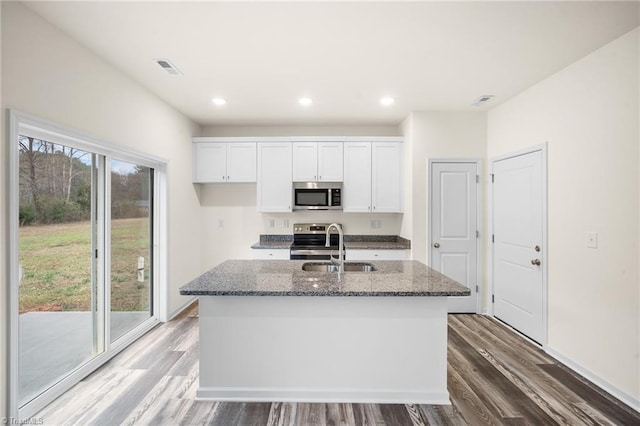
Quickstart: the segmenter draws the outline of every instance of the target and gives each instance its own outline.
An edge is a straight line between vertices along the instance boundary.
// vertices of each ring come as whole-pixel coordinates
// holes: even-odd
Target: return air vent
[[[478,107],[482,106],[488,102],[493,98],[496,96],[494,95],[483,95],[481,96],[471,104],[474,107]]]
[[[181,71],[170,61],[166,59],[155,59],[155,62],[159,65],[168,73],[172,75],[183,75]]]

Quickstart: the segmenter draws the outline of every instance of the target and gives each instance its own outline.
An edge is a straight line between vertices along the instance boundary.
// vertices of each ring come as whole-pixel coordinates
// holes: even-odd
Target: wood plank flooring
[[[274,426],[307,425],[531,425],[640,425],[640,414],[610,396],[549,357],[544,352],[490,318],[477,315],[449,315],[448,385],[452,406],[374,404],[246,403],[195,402],[195,394],[198,384],[198,336],[197,305],[193,305],[178,318],[153,330],[36,415],[47,425],[265,425]]]

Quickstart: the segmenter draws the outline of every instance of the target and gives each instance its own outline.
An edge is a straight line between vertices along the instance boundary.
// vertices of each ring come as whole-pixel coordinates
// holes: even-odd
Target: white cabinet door
[[[312,182],[318,180],[318,169],[317,165],[318,159],[318,144],[315,142],[295,142],[292,144],[293,156],[293,181],[304,182]]]
[[[344,142],[321,142],[317,144],[318,150],[318,180],[328,182],[342,182],[344,166],[343,161],[343,154]]]
[[[226,159],[227,171],[227,182],[256,182],[256,143],[250,142],[244,142],[240,143],[231,143],[227,144],[227,155]]]
[[[282,260],[288,260],[290,257],[290,251],[286,249],[252,249],[252,259],[273,260],[277,259]]]
[[[348,250],[346,252],[346,260],[350,261],[379,260],[406,260],[407,256],[408,250],[384,249],[378,250],[360,249]]]
[[[348,142],[344,144],[344,172],[343,197],[343,210],[346,212],[371,212],[371,142]]]
[[[194,181],[199,183],[226,182],[226,143],[196,143],[194,146],[194,157],[195,162]]]
[[[402,187],[401,176],[402,144],[398,143],[372,142],[371,160],[372,166],[372,211],[381,213],[386,212],[402,212]]]
[[[257,189],[257,210],[263,212],[291,212],[292,185],[292,144],[289,142],[258,142]]]

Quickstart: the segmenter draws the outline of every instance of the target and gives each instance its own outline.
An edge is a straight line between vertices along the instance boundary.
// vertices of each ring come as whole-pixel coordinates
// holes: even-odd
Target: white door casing
[[[429,215],[430,243],[430,266],[471,289],[471,296],[448,298],[448,313],[478,313],[479,263],[479,217],[478,210],[479,162],[431,160],[429,164],[430,174],[430,211]]]
[[[492,257],[493,283],[493,312],[494,316],[533,340],[544,345],[546,341],[546,288],[545,284],[546,260],[545,222],[546,214],[546,199],[544,165],[544,148],[539,148],[492,161],[492,213],[493,253]]]

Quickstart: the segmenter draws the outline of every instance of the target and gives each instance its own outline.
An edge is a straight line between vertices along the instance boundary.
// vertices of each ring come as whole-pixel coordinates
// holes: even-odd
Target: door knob
[[[433,247],[435,248],[439,248],[440,246],[441,245],[437,242],[435,242],[434,244],[433,242]]]
[[[533,259],[532,261],[531,259],[531,264],[534,265],[538,266],[542,264],[541,263],[540,259]]]

